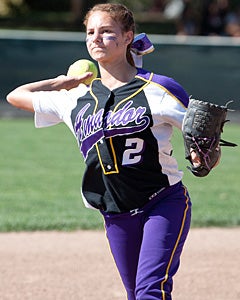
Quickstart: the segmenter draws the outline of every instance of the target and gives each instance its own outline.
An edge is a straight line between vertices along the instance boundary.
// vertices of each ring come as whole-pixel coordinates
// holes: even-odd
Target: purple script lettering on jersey
[[[90,106],[88,102],[78,113],[75,120],[74,128],[79,144],[81,153],[83,154],[84,158],[86,158],[89,151],[96,143],[104,137],[108,138],[113,137],[119,135],[130,134],[142,131],[147,128],[150,123],[150,119],[148,116],[144,115],[146,111],[145,107],[140,106],[136,108],[131,106],[134,101],[128,101],[122,108],[114,112],[110,110],[106,115],[103,122],[104,109],[100,109],[96,114],[90,114],[85,117],[84,116]],[[127,127],[130,123],[132,124]]]

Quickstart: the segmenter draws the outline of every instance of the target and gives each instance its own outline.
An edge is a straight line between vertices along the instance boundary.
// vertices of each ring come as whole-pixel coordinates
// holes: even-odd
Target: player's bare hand
[[[196,167],[200,166],[201,162],[201,160],[199,156],[197,154],[195,150],[191,148],[190,152],[191,156],[191,160],[194,167]]]
[[[197,154],[195,150],[191,148],[190,152],[191,156],[191,160],[194,167],[199,167],[201,164],[201,159],[199,155]],[[213,166],[213,168],[215,167],[219,164],[221,156],[221,149],[219,144],[219,146],[215,148],[217,149],[215,151],[219,152],[219,154],[218,158],[216,162]]]

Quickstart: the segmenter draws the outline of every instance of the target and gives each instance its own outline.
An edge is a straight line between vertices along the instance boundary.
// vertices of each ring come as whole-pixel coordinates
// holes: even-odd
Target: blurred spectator
[[[239,4],[234,11],[230,11],[227,15],[225,19],[225,31],[226,35],[234,37],[240,37],[240,4]]]
[[[204,2],[203,0],[202,20],[200,25],[201,27],[200,31],[200,35],[225,35],[225,21],[229,8],[229,1],[227,0],[205,0]]]
[[[83,13],[83,0],[71,0],[71,11],[74,24],[75,23],[77,23],[82,20],[81,19],[83,15],[84,11]]]
[[[152,7],[151,5],[150,11],[157,12],[162,12],[164,8],[165,4],[166,1],[164,0],[153,0],[152,3]]]
[[[171,20],[176,20],[180,18],[184,10],[184,0],[168,0],[165,5],[163,13],[166,19]]]
[[[177,34],[180,35],[197,35],[199,32],[199,17],[196,8],[193,4],[193,1],[189,0],[185,0],[184,2],[183,0],[184,5],[184,9],[182,14],[178,21],[177,19],[176,26]]]
[[[82,25],[83,19],[83,18],[88,10],[96,4],[109,2],[108,1],[100,0],[93,0],[89,1],[79,0],[71,0],[71,5],[72,21],[76,26],[83,26],[84,29],[84,26]]]

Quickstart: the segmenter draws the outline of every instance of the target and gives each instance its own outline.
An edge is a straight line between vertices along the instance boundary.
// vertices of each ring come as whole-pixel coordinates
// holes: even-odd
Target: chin
[[[99,63],[102,63],[107,61],[106,57],[104,56],[98,55],[94,55],[93,54],[92,59]]]

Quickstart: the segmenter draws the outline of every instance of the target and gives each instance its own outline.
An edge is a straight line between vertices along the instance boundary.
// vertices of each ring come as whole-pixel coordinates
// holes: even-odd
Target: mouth
[[[99,46],[95,46],[91,48],[91,51],[103,51],[104,47]]]

